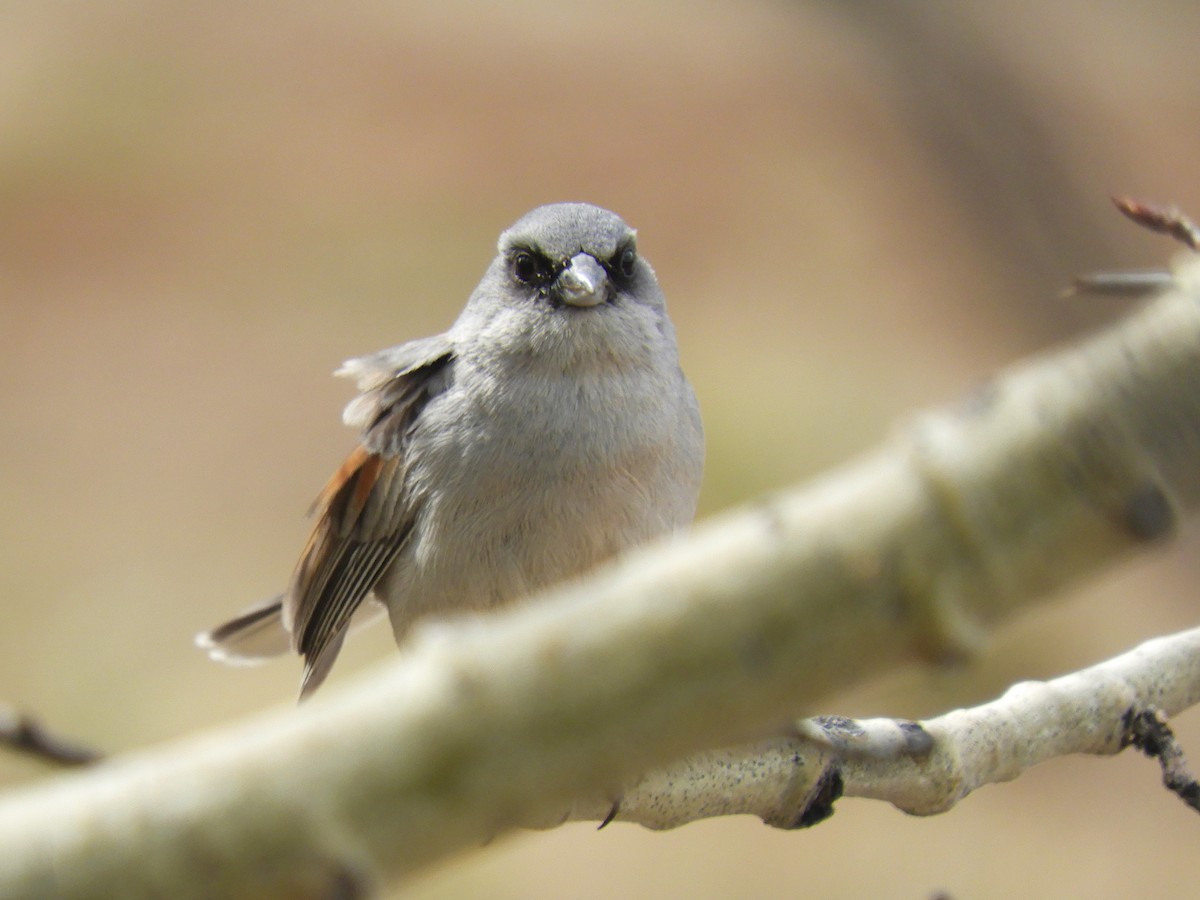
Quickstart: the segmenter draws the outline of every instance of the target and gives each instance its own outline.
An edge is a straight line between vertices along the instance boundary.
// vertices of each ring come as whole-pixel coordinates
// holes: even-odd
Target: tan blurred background
[[[246,671],[215,667],[190,646],[193,632],[282,587],[305,535],[304,508],[354,440],[338,421],[352,388],[327,376],[341,359],[446,328],[488,262],[497,232],[531,206],[579,198],[614,208],[635,226],[664,286],[706,418],[709,446],[703,515],[816,473],[878,442],[913,410],[957,398],[1000,365],[1115,319],[1121,303],[1055,296],[1076,271],[1161,263],[1174,249],[1119,220],[1106,196],[1119,191],[1199,209],[1200,9],[1194,3],[635,3],[283,3],[279,2],[4,3],[0,33],[0,552],[0,698],[114,752],[174,738],[293,698],[299,669],[293,661]],[[930,897],[1185,895],[1193,884],[1198,820],[1159,788],[1154,764],[1128,756],[1060,761],[972,796],[953,814],[922,821],[865,801],[842,801],[833,819],[811,832],[777,833],[748,818],[700,823],[662,836],[625,825],[517,835],[439,866],[408,886],[412,897]],[[1120,567],[1000,633],[975,665],[957,672],[911,671],[830,701],[828,712],[922,716],[992,697],[1014,680],[1055,675],[1195,621],[1197,529],[1171,548]],[[326,689],[394,651],[383,627],[353,642]],[[0,755],[0,785],[45,777],[40,764]],[[1200,759],[1200,723],[1193,713],[1177,725]]]

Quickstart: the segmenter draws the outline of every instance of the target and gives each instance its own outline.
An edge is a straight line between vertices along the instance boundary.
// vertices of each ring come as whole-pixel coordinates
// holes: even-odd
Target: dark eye
[[[621,250],[618,261],[618,271],[621,276],[626,279],[630,279],[634,276],[637,257],[636,251],[631,245]]]
[[[523,284],[533,286],[539,285],[546,280],[548,269],[543,259],[529,251],[519,251],[512,257],[511,268],[514,279]]]

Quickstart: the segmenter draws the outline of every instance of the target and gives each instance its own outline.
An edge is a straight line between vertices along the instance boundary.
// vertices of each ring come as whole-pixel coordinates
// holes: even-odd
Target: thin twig
[[[81,766],[96,762],[102,758],[102,754],[91,748],[50,733],[32,717],[7,709],[0,709],[0,744],[55,764],[66,766]]]
[[[1077,276],[1069,287],[1062,292],[1064,296],[1083,294],[1132,298],[1150,297],[1166,290],[1173,284],[1175,276],[1166,270],[1127,270],[1093,272]],[[1193,250],[1200,250],[1200,229],[1181,209],[1142,202],[1126,197],[1112,197],[1113,202],[1119,211],[1136,223],[1154,232],[1166,234]]]
[[[1148,270],[1103,271],[1087,273],[1075,277],[1071,285],[1062,292],[1063,296],[1083,294],[1137,299],[1152,296],[1162,292],[1172,285],[1174,277],[1169,271],[1158,269]]]
[[[1126,713],[1123,724],[1126,731],[1124,739],[1126,745],[1132,745],[1149,757],[1158,759],[1162,770],[1163,785],[1177,795],[1191,808],[1200,812],[1200,786],[1191,771],[1184,754],[1169,726],[1165,713],[1156,707],[1136,711],[1132,708]]]
[[[1113,202],[1120,211],[1136,223],[1157,233],[1165,233],[1193,250],[1200,250],[1200,228],[1184,213],[1179,208],[1172,206],[1168,207],[1142,202],[1126,197],[1113,197]]]

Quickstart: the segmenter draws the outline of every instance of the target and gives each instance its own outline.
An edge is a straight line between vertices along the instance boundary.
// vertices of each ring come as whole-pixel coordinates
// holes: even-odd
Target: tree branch
[[[1161,543],[1200,499],[1200,301],[1181,277],[1175,290],[1107,334],[1007,372],[954,409],[923,415],[884,449],[815,483],[704,523],[690,538],[646,549],[521,609],[479,620],[425,628],[374,678],[304,707],[12,794],[0,806],[0,896],[84,897],[98,884],[120,883],[125,896],[325,896],[332,890],[363,890],[512,827],[558,816],[581,794],[612,796],[642,773],[708,747],[736,744],[771,733],[827,692],[919,656],[942,658],[969,653],[990,624],[1005,619],[1047,592],[1100,570],[1131,551]]]
[[[802,722],[798,732],[731,749],[699,753],[647,775],[624,793],[617,805],[603,795],[578,799],[564,817],[569,820],[634,822],[653,829],[664,829],[715,816],[749,813],[778,828],[806,827],[826,819],[839,795],[888,801],[905,812],[921,816],[946,812],[980,786],[1014,779],[1034,765],[1068,754],[1116,754],[1131,744],[1162,760],[1165,784],[1196,809],[1196,783],[1164,719],[1200,702],[1200,628],[1150,641],[1111,660],[1050,681],[1017,684],[994,702],[949,713],[919,725],[887,719]]]
[[[1159,760],[1162,771],[1162,780],[1165,787],[1174,793],[1190,807],[1200,813],[1200,786],[1187,763],[1186,759],[1167,722],[1165,714],[1159,708],[1150,708],[1139,711],[1131,710],[1126,717],[1126,728],[1125,743],[1136,747],[1148,756]]]
[[[90,764],[101,759],[101,754],[95,750],[47,731],[37,720],[28,715],[0,706],[0,744],[57,765],[74,766]]]

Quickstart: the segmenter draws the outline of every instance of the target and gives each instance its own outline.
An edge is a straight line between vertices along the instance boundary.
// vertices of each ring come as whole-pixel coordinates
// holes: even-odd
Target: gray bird
[[[387,609],[397,642],[420,616],[492,608],[584,571],[628,548],[685,526],[693,517],[703,464],[703,436],[697,401],[679,363],[675,336],[654,271],[637,252],[635,233],[619,216],[590,204],[564,203],[535,208],[500,236],[497,254],[450,331],[346,362],[336,374],[355,378],[361,392],[345,409],[344,422],[362,429],[361,441],[314,502],[315,525],[285,593],[196,638],[215,660],[245,664],[293,650],[304,657],[302,699],[321,685],[339,651],[351,621],[381,603]]]

